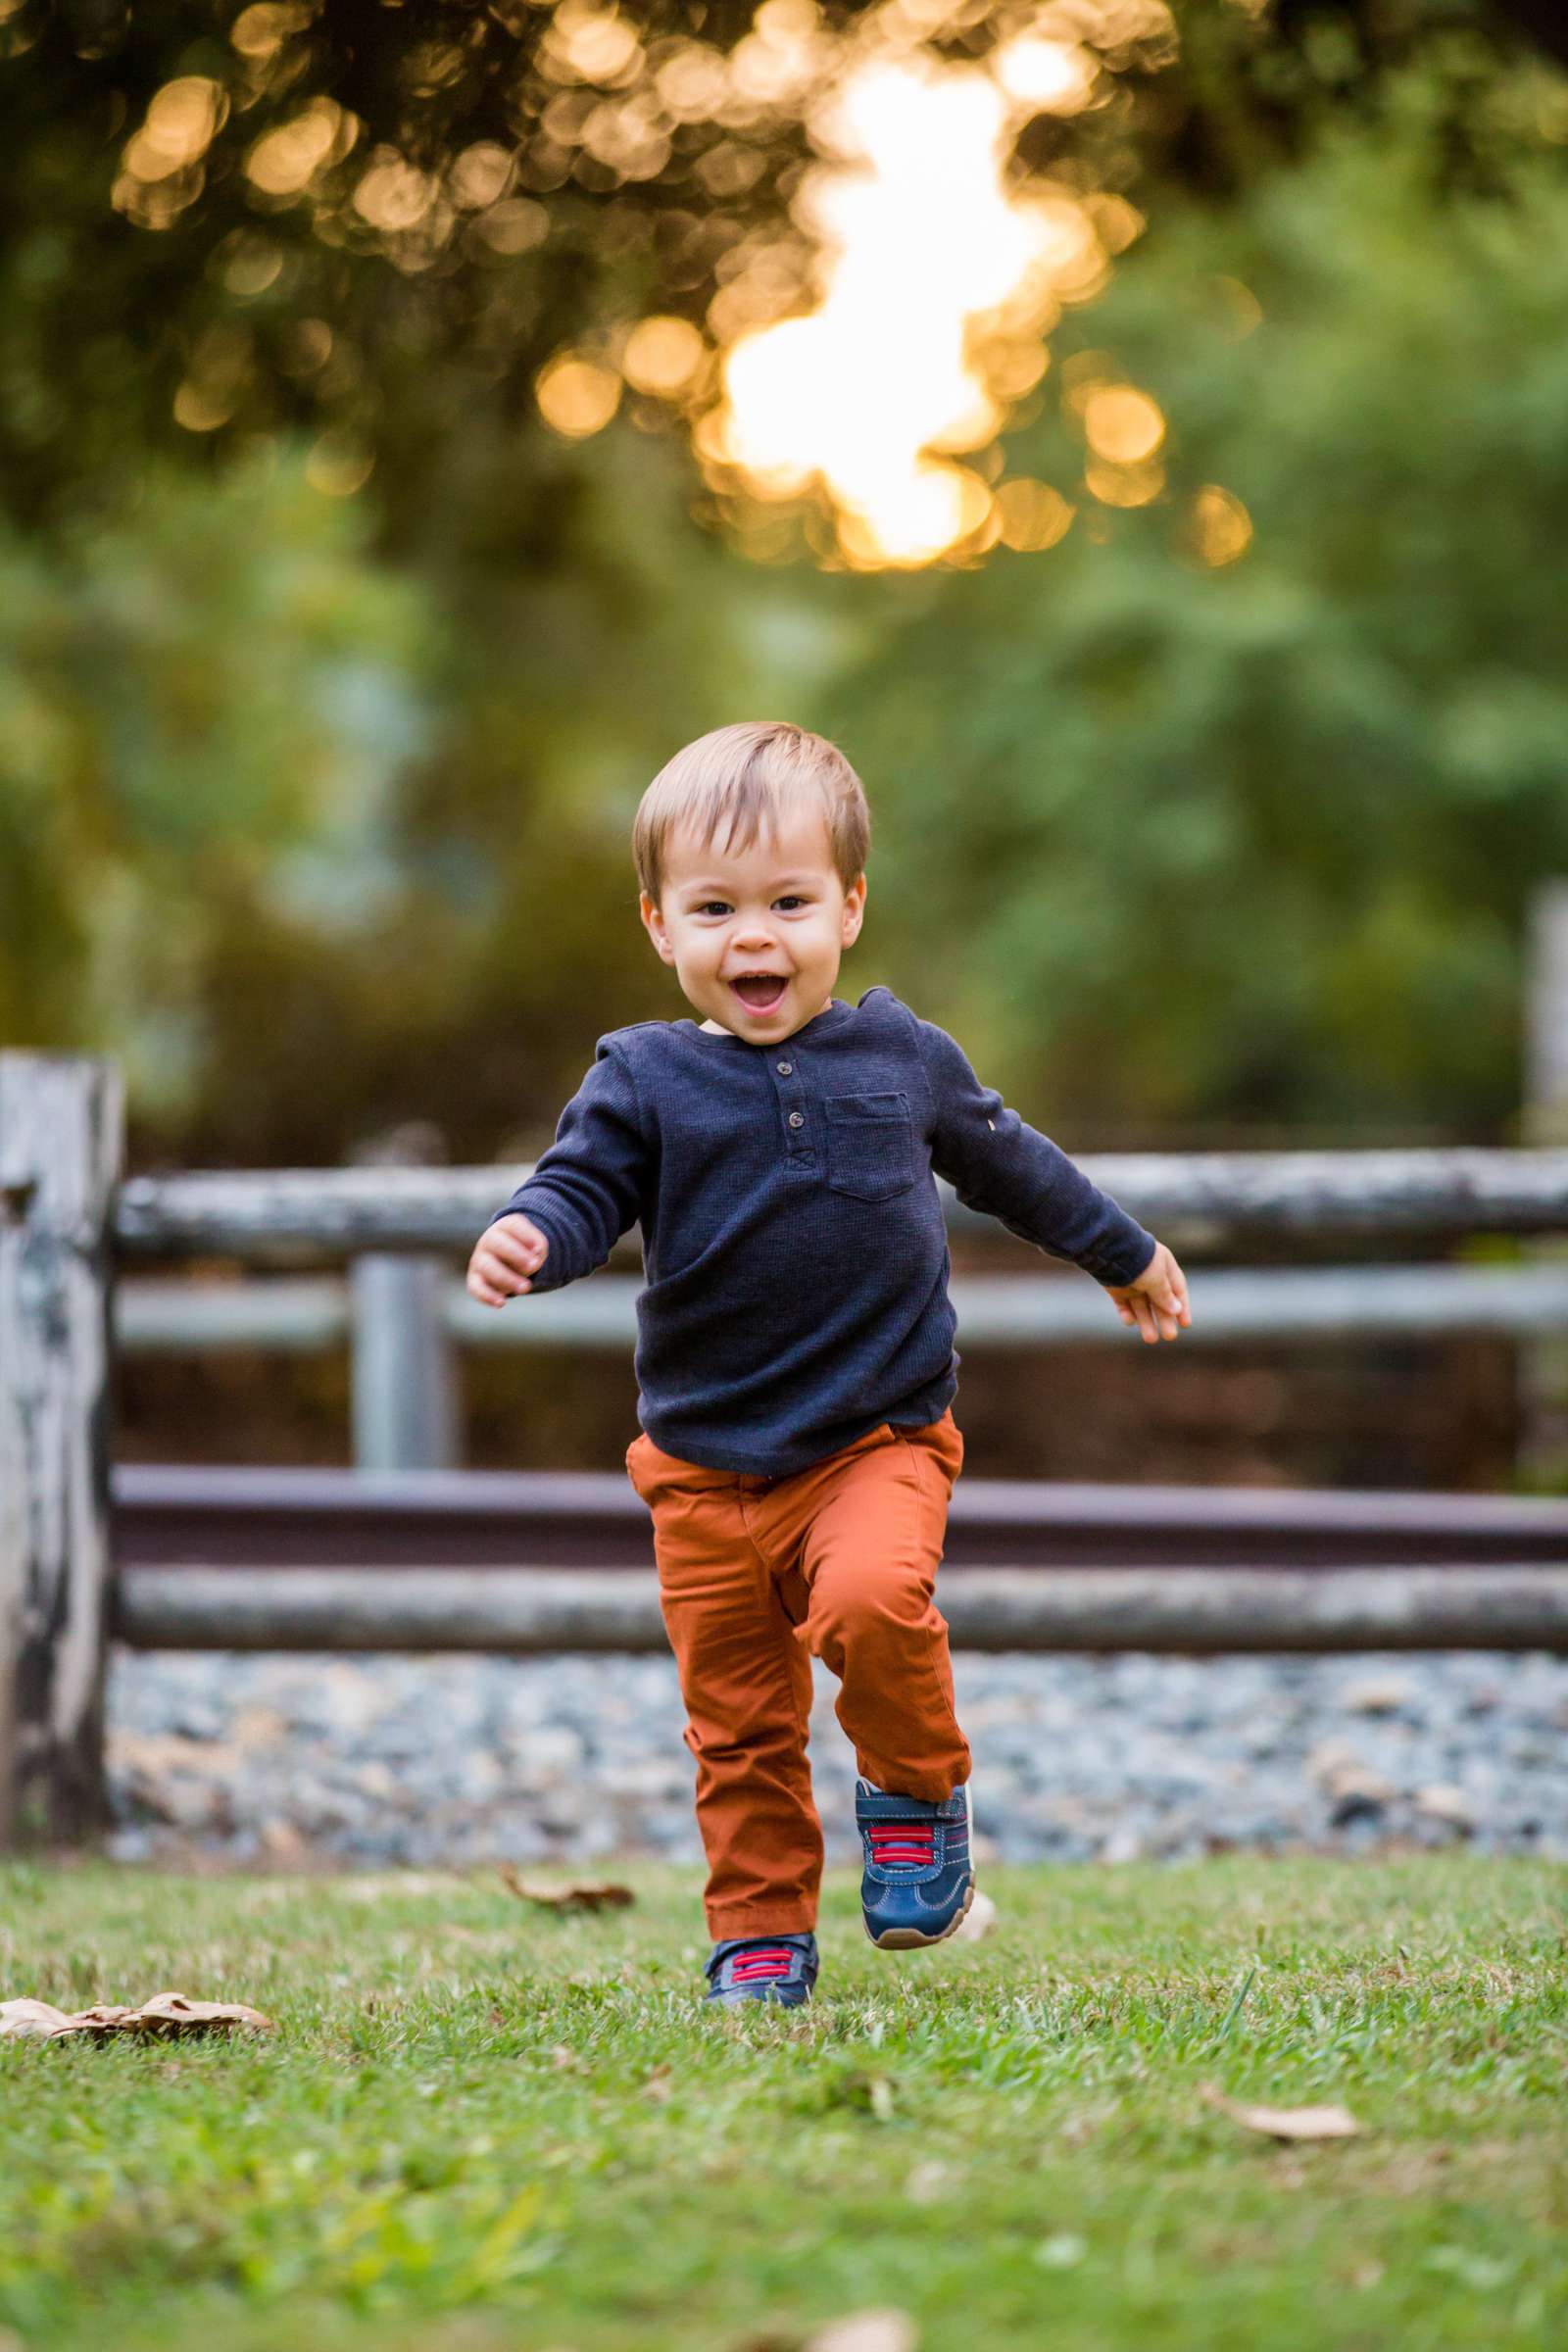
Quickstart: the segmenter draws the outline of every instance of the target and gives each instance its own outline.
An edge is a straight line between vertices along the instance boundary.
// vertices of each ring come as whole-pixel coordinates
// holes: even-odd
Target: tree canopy
[[[811,242],[790,205],[812,162],[811,97],[862,43],[899,32],[939,58],[982,57],[1043,12],[1022,6],[742,7],[257,5],[207,16],[166,0],[0,7],[0,172],[11,228],[0,253],[0,1036],[122,1054],[140,1149],[191,1158],[331,1159],[368,1127],[422,1112],[465,1157],[536,1148],[601,1029],[679,1009],[637,926],[626,833],[643,783],[679,742],[726,719],[784,710],[843,740],[877,810],[870,924],[846,986],[886,976],[966,1029],[1003,1083],[1105,1131],[1298,1124],[1505,1131],[1515,1100],[1520,911],[1533,875],[1564,858],[1554,612],[1561,604],[1565,77],[1528,37],[1531,1],[1386,0],[1310,8],[1202,0],[1173,20],[1157,0],[1056,0],[1087,57],[1086,103],[1022,122],[1008,171],[1123,209],[1114,269],[1051,330],[1045,373],[974,462],[997,491],[995,535],[928,570],[871,577],[821,569],[810,524],[751,562],[743,494],[694,442],[733,335],[805,300]],[[603,429],[565,429],[547,413],[564,354],[616,381]],[[684,329],[685,375],[638,362],[630,337],[649,318]]]

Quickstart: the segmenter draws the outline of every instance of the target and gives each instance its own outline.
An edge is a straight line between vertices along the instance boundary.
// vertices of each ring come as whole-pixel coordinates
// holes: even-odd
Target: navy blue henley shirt
[[[524,1212],[550,1241],[532,1292],[555,1290],[602,1265],[620,1235],[640,1223],[646,1284],[637,1300],[639,1422],[662,1451],[715,1469],[778,1477],[806,1467],[885,1422],[913,1427],[938,1419],[958,1388],[946,1221],[932,1171],[950,1180],[960,1201],[1108,1285],[1133,1282],[1154,1255],[1155,1239],[978,1078],[953,1037],[917,1016],[887,987],[873,986],[855,1006],[836,999],[787,1040],[760,1046],[686,1019],[641,1022],[602,1035],[584,1082],[561,1114],[556,1139],[496,1216]]]

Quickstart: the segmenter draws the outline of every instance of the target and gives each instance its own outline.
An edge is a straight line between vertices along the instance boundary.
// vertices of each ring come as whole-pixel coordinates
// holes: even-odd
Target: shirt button
[[[779,1062],[776,1066],[779,1073],[785,1075],[790,1075],[793,1071],[793,1064],[787,1060]]]
[[[799,1109],[788,1113],[788,1124],[793,1128],[799,1128],[805,1123],[804,1115]]]

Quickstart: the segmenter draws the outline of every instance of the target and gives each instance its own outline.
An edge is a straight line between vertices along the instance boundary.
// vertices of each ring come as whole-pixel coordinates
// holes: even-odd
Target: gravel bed
[[[673,1661],[573,1654],[546,1660],[120,1652],[109,1683],[109,1752],[116,1857],[261,1867],[466,1865],[493,1860],[596,1862],[618,1852],[701,1862]],[[1568,1856],[1568,1658],[1470,1653],[1205,1659],[956,1656],[959,1714],[974,1753],[973,1811],[980,1854],[1006,1860],[1181,1858],[1231,1849],[1356,1851],[1469,1841],[1476,1849]],[[830,1863],[853,1859],[853,1756],[831,1711],[836,1682],[818,1663],[811,1752]]]

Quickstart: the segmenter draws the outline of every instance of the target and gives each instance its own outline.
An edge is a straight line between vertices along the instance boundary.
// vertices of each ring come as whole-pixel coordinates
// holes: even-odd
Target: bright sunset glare
[[[867,66],[840,93],[832,125],[839,141],[864,164],[821,171],[807,183],[800,200],[825,253],[824,291],[817,311],[742,338],[727,357],[721,452],[759,479],[787,485],[806,468],[819,470],[840,505],[862,521],[874,544],[901,561],[924,562],[970,526],[963,469],[922,453],[979,447],[993,439],[1003,414],[965,358],[965,318],[1002,301],[1021,283],[1042,244],[1033,222],[1001,194],[996,168],[1006,104],[989,75],[907,62]]]
[[[985,56],[939,54],[932,45],[973,21],[965,0],[884,0],[847,27],[830,28],[810,0],[765,0],[731,58],[701,52],[709,80],[689,89],[695,61],[682,54],[660,67],[661,102],[744,121],[760,107],[798,104],[815,156],[795,186],[786,235],[738,238],[705,320],[712,354],[673,346],[674,320],[642,320],[615,353],[561,352],[546,418],[566,436],[596,431],[613,411],[581,370],[616,367],[630,383],[687,408],[696,451],[715,490],[762,503],[825,500],[842,563],[860,569],[974,559],[996,543],[1054,545],[1074,511],[1054,493],[1049,517],[995,483],[997,437],[1048,368],[1046,342],[1066,305],[1092,300],[1143,221],[1131,203],[1066,170],[1023,174],[1014,155],[1021,130],[1040,115],[1071,116],[1103,103],[1116,71],[1136,52],[1158,65],[1174,47],[1174,22],[1163,0],[1047,0],[1011,9],[1003,35]],[[1147,394],[1108,383],[1073,412],[1087,438],[1085,492],[1105,506],[1139,505],[1161,491],[1163,416]],[[744,161],[735,148],[710,160],[710,189],[726,188]],[[596,0],[575,0],[583,27],[597,28]]]
[[[1004,174],[1021,122],[1044,110],[1076,111],[1087,101],[1096,68],[1084,49],[1029,31],[996,50],[983,66],[943,64],[922,50],[869,58],[846,75],[808,118],[822,161],[806,175],[793,210],[818,246],[818,299],[812,312],[740,335],[722,363],[723,402],[698,440],[706,457],[736,467],[760,495],[790,495],[818,475],[834,501],[844,555],[858,564],[927,563],[985,524],[994,505],[986,481],[955,457],[992,444],[1006,416],[1006,371],[987,368],[987,345],[1027,343],[1050,331],[1064,301],[1082,298],[1104,283],[1108,260],[1090,210],[1066,184],[1016,192]]]

